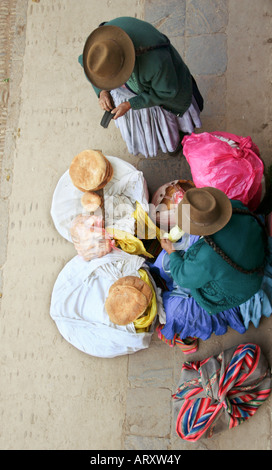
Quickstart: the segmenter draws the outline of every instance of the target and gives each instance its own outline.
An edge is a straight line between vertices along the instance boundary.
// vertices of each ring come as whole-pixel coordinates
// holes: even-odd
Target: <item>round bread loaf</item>
[[[119,279],[110,287],[109,292],[110,293],[113,291],[116,286],[130,286],[135,288],[139,291],[144,294],[147,300],[147,304],[148,306],[152,298],[152,291],[149,285],[140,278],[136,276],[126,276],[124,277]]]
[[[108,296],[105,302],[105,308],[112,322],[119,325],[126,325],[134,321],[142,315],[146,310],[152,298],[152,292],[150,286],[138,277],[134,276],[125,276],[117,281],[110,287]]]
[[[79,189],[85,191],[94,189],[100,186],[104,181],[109,171],[108,166],[108,162],[101,152],[93,150],[85,150],[75,156],[71,163],[69,170],[69,174],[72,181],[75,186]]]
[[[81,198],[81,203],[84,208],[88,211],[91,212],[95,212],[102,204],[102,199],[100,195],[92,191],[86,191]]]
[[[98,187],[94,188],[94,190],[98,190],[104,188],[108,182],[112,179],[113,175],[113,169],[111,164],[104,156],[104,160],[105,158],[107,168],[106,169],[106,174],[104,179],[100,185]]]

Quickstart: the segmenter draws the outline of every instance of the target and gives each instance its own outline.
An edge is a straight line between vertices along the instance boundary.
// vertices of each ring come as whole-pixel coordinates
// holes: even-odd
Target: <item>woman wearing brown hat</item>
[[[204,188],[195,188],[188,190],[178,207],[178,223],[181,228],[193,235],[198,235],[199,239],[182,256],[176,252],[173,244],[167,239],[162,240],[161,245],[169,255],[171,275],[177,284],[190,289],[192,295],[199,305],[212,315],[227,309],[235,307],[245,302],[259,290],[262,282],[265,257],[265,245],[266,241],[264,229],[258,217],[248,211],[242,203],[238,201],[231,200],[220,190],[209,187]]]
[[[225,334],[229,326],[241,334],[245,332],[251,321],[257,328],[262,316],[269,317],[272,313],[272,237],[268,235],[260,217],[250,212],[240,201],[231,200],[221,191],[212,187],[188,189],[177,209],[178,225],[189,234],[190,246],[182,252],[182,240],[176,245],[165,239],[161,240],[162,251],[151,266],[151,273],[163,278],[167,288],[163,293],[163,303],[166,314],[166,322],[160,333],[168,340],[172,340],[177,333],[182,339],[192,335],[206,341],[213,333],[217,335]]]
[[[79,57],[79,61],[99,98],[99,103],[102,109],[114,113],[114,120],[128,146],[129,153],[136,154],[141,153],[146,156],[155,156],[159,148],[164,152],[176,154],[181,147],[180,143],[184,133],[192,133],[196,127],[201,127],[199,116],[200,112],[203,108],[203,99],[189,70],[176,50],[171,44],[168,38],[149,23],[135,18],[127,17],[120,17],[105,23],[91,33],[85,43],[83,54]]]

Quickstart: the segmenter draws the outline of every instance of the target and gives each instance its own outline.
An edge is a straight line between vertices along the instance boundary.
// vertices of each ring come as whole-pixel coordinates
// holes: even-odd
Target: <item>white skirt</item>
[[[131,109],[124,115],[115,121],[116,127],[119,128],[123,139],[126,143],[129,153],[136,155],[141,154],[147,157],[153,157],[157,155],[159,148],[165,153],[174,151],[177,147],[180,141],[179,131],[190,134],[194,131],[195,128],[200,128],[202,125],[199,115],[200,111],[194,97],[192,97],[192,102],[188,110],[180,117],[158,106],[136,110]],[[121,103],[131,98],[136,95],[126,88],[121,87],[111,91],[111,95],[116,107]]]

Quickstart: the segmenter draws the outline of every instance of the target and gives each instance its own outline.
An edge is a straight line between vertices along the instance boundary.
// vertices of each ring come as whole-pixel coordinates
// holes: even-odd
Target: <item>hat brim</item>
[[[126,32],[117,26],[109,25],[103,25],[92,32],[86,40],[83,51],[83,65],[86,76],[95,87],[105,90],[111,90],[119,87],[127,81],[131,75],[135,64],[135,50],[133,42]],[[99,78],[92,73],[88,66],[87,60],[89,48],[96,42],[109,39],[114,39],[122,47],[124,54],[124,61],[121,71],[114,77]]]
[[[190,229],[190,234],[203,236],[207,235],[211,235],[217,232],[223,228],[227,224],[230,219],[232,215],[232,207],[231,203],[229,199],[224,192],[216,188],[210,187],[203,187],[201,189],[206,191],[213,195],[216,199],[219,211],[219,215],[216,222],[206,225],[195,224],[192,220],[186,220],[186,209],[183,214],[183,207],[187,202],[183,200],[179,203],[178,208],[178,226],[183,230],[188,233],[188,225]]]

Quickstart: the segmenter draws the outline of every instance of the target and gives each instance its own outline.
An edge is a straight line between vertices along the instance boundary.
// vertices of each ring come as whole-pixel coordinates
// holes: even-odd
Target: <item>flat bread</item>
[[[110,294],[116,286],[130,286],[134,287],[139,291],[144,294],[147,300],[147,304],[148,306],[151,301],[152,297],[152,291],[149,285],[144,281],[140,278],[136,276],[126,276],[124,277],[119,279],[110,287],[109,292]]]
[[[113,175],[113,169],[111,163],[104,157],[107,163],[106,175],[105,176],[104,180],[102,182],[98,187],[94,188],[95,192],[96,191],[100,189],[103,189],[106,185],[112,179]]]
[[[125,276],[116,281],[110,286],[108,296],[105,303],[105,308],[112,322],[119,325],[126,325],[134,321],[142,315],[144,314],[152,298],[152,291],[149,285],[144,281],[136,276]]]
[[[72,181],[75,186],[79,189],[85,191],[94,189],[100,186],[106,178],[109,171],[107,163],[109,163],[100,151],[90,150],[85,150],[80,153],[74,157],[69,168],[69,174]]]
[[[140,316],[144,313],[147,307],[147,300],[144,294],[134,287],[130,286],[115,286],[110,293],[107,298],[105,302],[105,308],[108,314],[111,321],[116,324],[121,325],[126,325],[136,320]]]

